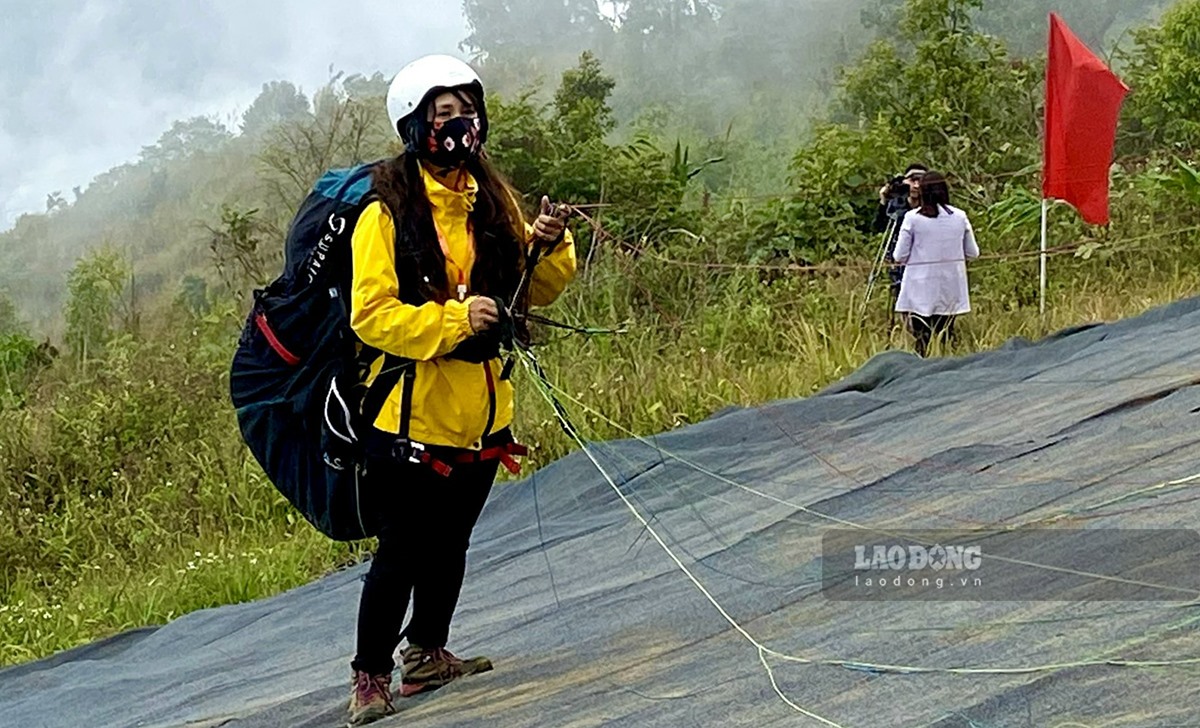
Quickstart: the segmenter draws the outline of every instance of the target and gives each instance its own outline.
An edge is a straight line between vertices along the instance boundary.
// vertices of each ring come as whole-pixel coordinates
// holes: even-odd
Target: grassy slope
[[[33,659],[131,627],[160,623],[190,611],[274,594],[362,558],[369,544],[335,544],[324,539],[289,510],[242,447],[226,397],[228,356],[241,318],[232,307],[201,322],[173,319],[141,341],[119,340],[104,360],[80,369],[61,360],[42,374],[25,409],[0,412],[0,665]],[[698,276],[644,259],[636,264],[610,257],[598,263],[557,306],[556,315],[598,324],[628,321],[630,332],[618,337],[556,339],[541,355],[557,384],[621,425],[646,434],[697,421],[723,407],[806,395],[845,375],[882,350],[908,346],[903,332],[887,330],[884,297],[876,298],[867,324],[858,326],[857,301],[864,287],[861,272],[786,278],[763,284],[756,275]],[[1191,294],[1200,282],[1200,271],[1192,269],[1118,269],[1098,261],[1064,261],[1052,263],[1052,272],[1069,273],[1072,285],[1052,288],[1048,314],[1042,319],[1032,307],[1004,310],[985,286],[975,286],[976,313],[965,318],[954,354],[988,349],[1015,335],[1034,338],[1069,325],[1127,317]],[[537,447],[531,467],[561,457],[571,446],[528,381],[519,381],[518,435]],[[576,421],[589,438],[621,437],[623,431],[574,407]],[[1018,264],[1035,276],[1037,262],[1026,260]]]

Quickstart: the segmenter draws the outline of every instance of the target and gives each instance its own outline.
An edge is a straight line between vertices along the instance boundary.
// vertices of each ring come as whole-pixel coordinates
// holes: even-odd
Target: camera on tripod
[[[890,180],[887,185],[888,197],[893,198],[908,198],[911,192],[911,187],[906,181],[906,177],[902,175],[898,175]]]

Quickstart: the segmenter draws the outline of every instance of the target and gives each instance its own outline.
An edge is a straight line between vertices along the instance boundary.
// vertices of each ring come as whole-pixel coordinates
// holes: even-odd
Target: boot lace
[[[429,649],[426,659],[434,664],[440,678],[445,679],[452,679],[462,676],[464,661],[456,656],[444,647]]]
[[[432,649],[433,659],[438,661],[447,663],[456,666],[460,666],[464,664],[464,661],[456,656],[444,647]]]
[[[376,695],[382,697],[387,709],[390,710],[394,709],[390,692],[391,675],[385,675],[374,676],[365,672],[359,672],[356,677],[356,692],[359,698],[360,704],[367,704],[373,701]]]

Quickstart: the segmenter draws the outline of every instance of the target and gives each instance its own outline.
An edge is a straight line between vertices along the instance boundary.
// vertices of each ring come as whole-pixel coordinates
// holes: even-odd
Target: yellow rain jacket
[[[352,236],[353,262],[350,324],[362,342],[380,351],[416,361],[410,428],[411,441],[469,449],[480,449],[483,436],[509,427],[513,418],[513,390],[510,381],[500,379],[501,359],[478,363],[442,358],[472,334],[467,311],[475,297],[468,294],[464,301],[457,300],[456,288],[460,280],[469,283],[476,250],[467,223],[479,185],[469,174],[461,192],[448,187],[422,166],[421,170],[437,230],[441,233],[447,251],[446,268],[450,299],[444,304],[429,301],[417,307],[399,300],[399,283],[395,270],[395,228],[390,213],[381,202],[371,203],[360,216]],[[569,231],[566,238],[555,249],[542,255],[531,276],[529,288],[531,305],[544,306],[554,301],[574,276],[576,268],[575,248]],[[374,424],[379,430],[398,433],[402,380],[393,389]],[[381,355],[371,368],[368,384],[377,376],[384,360]],[[527,240],[533,241],[532,226],[526,223]],[[494,402],[489,394],[489,373],[495,392]]]

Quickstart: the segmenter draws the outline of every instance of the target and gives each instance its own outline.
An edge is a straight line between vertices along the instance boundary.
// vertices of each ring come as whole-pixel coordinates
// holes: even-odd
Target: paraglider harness
[[[518,324],[528,316],[528,289],[533,269],[547,248],[556,246],[560,239],[548,244],[539,239],[527,254],[520,280],[508,306],[500,297],[494,297],[500,320],[491,332],[472,337],[479,343],[472,346],[470,339],[447,356],[480,363],[495,358],[502,352],[507,353],[500,377],[502,381],[510,379],[518,347],[528,352],[530,344],[528,337]],[[409,436],[415,368],[415,362],[388,355],[401,369],[400,375],[403,379],[400,416],[397,436],[391,448],[391,456],[398,461],[425,465],[441,476],[448,477],[456,464],[469,464],[497,460],[512,474],[520,473],[520,464],[513,458],[527,456],[528,448],[523,444],[512,442],[456,453],[450,464],[431,453],[426,445],[412,440]],[[364,411],[377,412],[382,409],[382,402],[376,403],[379,395],[385,400],[396,383],[394,379],[379,386],[374,382],[364,402]],[[490,397],[495,398],[494,383],[489,369],[487,377]],[[381,373],[390,369],[386,358]],[[558,214],[560,208],[556,205],[551,214]],[[484,431],[491,430],[490,420]]]
[[[284,273],[265,288],[257,290],[230,369],[230,393],[243,439],[275,487],[318,530],[336,540],[357,540],[377,533],[375,494],[365,483],[368,459],[379,455],[359,433],[376,437],[375,421],[398,383],[401,387],[401,408],[398,432],[384,456],[429,467],[445,477],[458,465],[497,459],[514,474],[520,468],[514,458],[527,454],[527,447],[514,442],[488,444],[480,451],[464,451],[414,442],[409,436],[416,361],[381,352],[362,343],[349,327],[349,292],[352,266],[351,237],[359,215],[375,198],[372,189],[372,164],[326,172],[303,203],[287,231]],[[509,352],[500,379],[510,378],[515,349],[527,346],[522,313],[532,269],[544,249],[539,243],[528,255],[521,279],[508,305],[498,299],[501,323],[462,342],[448,357],[483,363]],[[422,269],[441,261],[433,258],[406,266],[399,282],[403,300],[410,304],[421,298]],[[367,386],[368,372],[381,355],[385,358],[375,379]],[[490,367],[486,367],[491,395],[496,395]]]
[[[520,473],[520,465],[514,458],[528,455],[528,448],[523,444],[511,442],[475,450],[468,450],[455,453],[449,459],[435,455],[426,444],[412,440],[409,435],[415,377],[415,362],[411,360],[396,361],[388,354],[380,374],[369,389],[363,405],[363,412],[379,412],[383,408],[381,400],[385,401],[398,380],[402,381],[400,412],[398,431],[388,454],[396,461],[424,465],[443,477],[449,477],[456,465],[477,463],[498,460],[512,474]],[[511,334],[500,336],[500,347],[511,352],[514,339]],[[398,374],[380,383],[379,379],[389,368],[389,363],[399,368]],[[502,380],[507,379],[511,372],[511,354],[501,375]],[[488,378],[489,396],[495,398],[494,384],[489,371]],[[504,325],[504,309],[502,305],[498,305]]]

